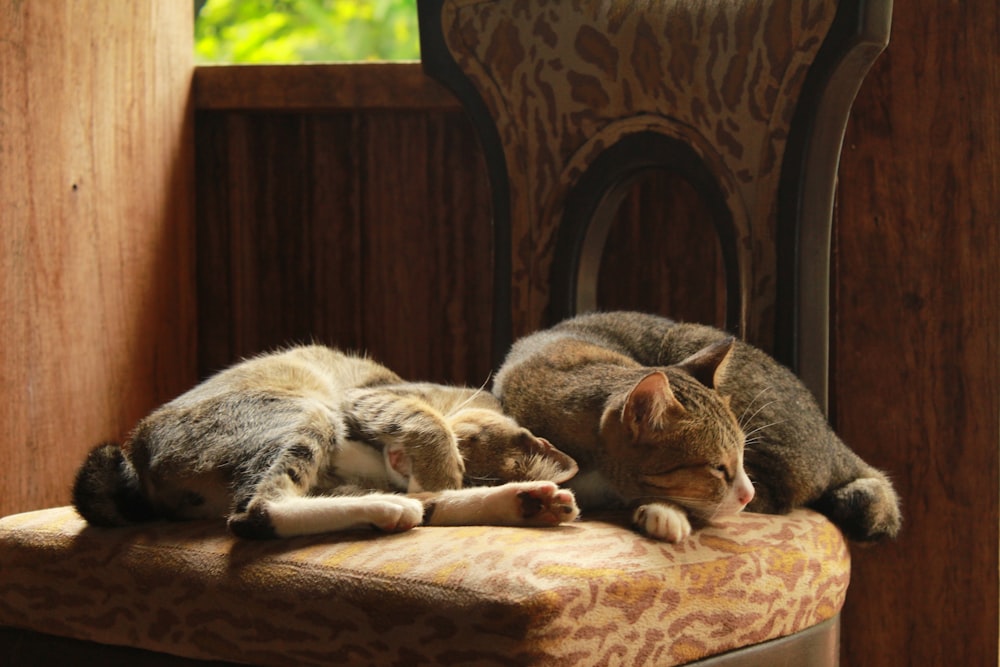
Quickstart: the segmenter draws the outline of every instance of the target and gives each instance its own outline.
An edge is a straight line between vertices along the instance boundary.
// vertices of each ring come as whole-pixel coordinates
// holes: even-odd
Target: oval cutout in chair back
[[[739,334],[741,313],[737,235],[724,191],[705,163],[686,142],[658,133],[642,132],[625,137],[598,155],[568,193],[553,258],[549,319],[554,322],[587,310],[633,309],[664,313],[674,318],[719,325]]]

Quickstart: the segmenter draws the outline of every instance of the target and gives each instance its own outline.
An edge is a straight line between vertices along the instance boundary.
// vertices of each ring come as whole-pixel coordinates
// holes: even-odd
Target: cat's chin
[[[719,518],[732,516],[743,512],[746,508],[747,504],[737,501],[730,503],[722,502],[713,514],[712,518]]]

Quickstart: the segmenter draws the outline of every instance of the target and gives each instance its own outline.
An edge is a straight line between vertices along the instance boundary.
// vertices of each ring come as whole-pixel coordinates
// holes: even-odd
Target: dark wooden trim
[[[235,65],[208,65],[195,68],[193,84],[193,97],[196,110],[311,111],[346,111],[392,109],[460,111],[461,107],[455,97],[443,86],[424,73],[419,62],[380,62],[374,63]]]
[[[845,130],[853,101],[869,68],[888,43],[893,0],[852,0],[839,4],[834,21],[804,81],[785,151],[779,188],[778,247],[775,356],[797,373],[813,393],[824,411],[828,411],[829,375],[831,230],[837,173]]]
[[[417,5],[423,68],[427,73],[449,88],[461,102],[476,130],[485,159],[492,192],[492,220],[494,236],[493,321],[492,359],[494,367],[498,367],[505,357],[513,339],[512,291],[513,241],[511,223],[510,185],[504,149],[492,115],[479,92],[455,61],[446,44],[442,23],[443,0],[420,0]]]

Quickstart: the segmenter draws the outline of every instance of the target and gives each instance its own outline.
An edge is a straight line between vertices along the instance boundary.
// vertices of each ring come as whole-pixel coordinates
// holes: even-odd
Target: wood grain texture
[[[461,113],[430,113],[403,109],[391,112],[323,113],[284,113],[198,112],[199,367],[204,376],[242,357],[284,345],[312,340],[368,353],[406,377],[480,385],[490,373],[492,258],[488,184],[471,126]]]
[[[361,328],[357,316],[361,280],[359,219],[357,196],[358,170],[352,160],[355,143],[350,116],[322,124],[297,116],[266,117],[242,114],[224,117],[201,113],[197,123],[198,165],[198,203],[199,367],[205,376],[241,358],[283,345],[332,338],[347,347],[361,346]]]
[[[74,472],[88,449],[102,439],[120,438],[144,412],[194,380],[194,323],[192,128],[189,95],[192,60],[191,3],[104,2],[100,0],[29,2],[0,0],[0,251],[0,424],[5,465],[0,468],[0,514],[67,503]]]
[[[443,86],[424,75],[418,63],[392,62],[344,64],[205,66],[196,69],[194,81],[195,106],[205,110],[356,111],[364,109],[395,109],[460,111],[460,104]],[[252,80],[253,86],[245,85]]]
[[[1000,34],[995,3],[984,0],[944,4],[918,0],[895,6],[892,40],[859,94],[848,130],[840,171],[836,243],[833,391],[835,422],[843,437],[865,458],[890,472],[902,495],[905,521],[899,542],[854,552],[854,572],[843,619],[843,664],[847,667],[870,665],[979,665],[998,664],[998,462],[1000,390],[1000,65]]]
[[[608,234],[598,278],[598,308],[602,310],[625,309],[669,314],[675,320],[705,323],[725,327],[725,296],[724,263],[711,212],[690,183],[680,174],[658,170],[646,173],[629,191]]]

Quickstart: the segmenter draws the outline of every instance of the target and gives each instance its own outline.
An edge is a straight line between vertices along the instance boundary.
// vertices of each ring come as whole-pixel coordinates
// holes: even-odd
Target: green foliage
[[[410,60],[419,58],[416,0],[209,0],[195,3],[200,6],[195,23],[195,58],[202,63],[253,63],[384,60]]]

